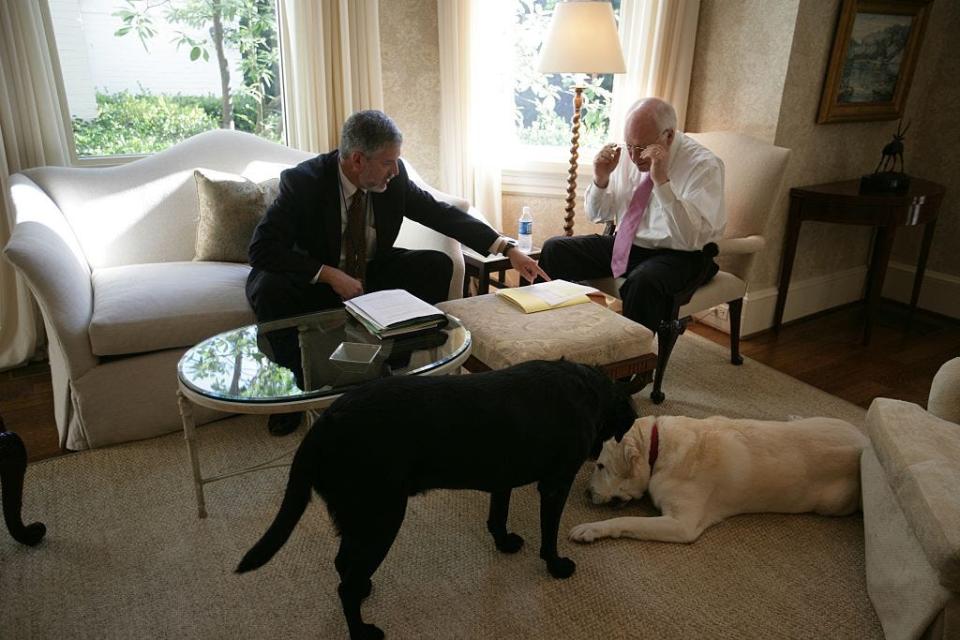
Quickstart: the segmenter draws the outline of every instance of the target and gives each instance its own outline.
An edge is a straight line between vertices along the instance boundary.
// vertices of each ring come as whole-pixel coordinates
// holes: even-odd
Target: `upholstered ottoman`
[[[473,341],[472,354],[465,366],[470,371],[500,369],[529,360],[542,359],[550,360],[562,358],[584,364],[600,366],[614,379],[633,378],[637,390],[649,383],[656,365],[656,354],[653,349],[653,334],[646,328],[612,311],[601,304],[587,303],[529,314],[525,314],[509,302],[491,294],[439,303],[438,308],[458,318],[471,333]]]

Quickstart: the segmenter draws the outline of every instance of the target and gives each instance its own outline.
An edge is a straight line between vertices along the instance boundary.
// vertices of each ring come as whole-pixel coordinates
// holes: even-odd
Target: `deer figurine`
[[[899,160],[900,168],[900,173],[904,173],[903,150],[903,142],[906,133],[909,128],[910,123],[901,131],[900,126],[902,123],[902,118],[898,123],[898,127],[897,131],[893,136],[894,140],[883,147],[881,160],[873,173],[886,172],[896,172],[897,160]]]

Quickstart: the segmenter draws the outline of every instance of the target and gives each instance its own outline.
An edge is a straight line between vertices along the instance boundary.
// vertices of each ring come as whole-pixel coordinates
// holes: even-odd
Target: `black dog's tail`
[[[236,573],[243,573],[260,568],[272,559],[272,558],[286,542],[301,518],[311,498],[311,481],[319,466],[319,430],[315,426],[308,433],[295,454],[290,470],[288,482],[280,508],[274,520],[264,535],[245,555],[236,569]]]

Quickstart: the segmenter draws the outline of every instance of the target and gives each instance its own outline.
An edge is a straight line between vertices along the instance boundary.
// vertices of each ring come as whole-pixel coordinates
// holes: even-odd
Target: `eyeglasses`
[[[627,151],[629,155],[638,156],[644,152],[648,147],[658,143],[663,136],[668,133],[671,129],[663,129],[654,142],[646,145],[632,145],[625,142],[624,141],[623,146]]]

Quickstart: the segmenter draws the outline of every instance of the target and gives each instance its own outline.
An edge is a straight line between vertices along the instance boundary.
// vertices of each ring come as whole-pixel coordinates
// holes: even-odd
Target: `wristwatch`
[[[504,257],[508,257],[507,254],[510,248],[515,248],[518,246],[518,242],[510,238],[504,237],[506,244],[501,251],[501,253]]]

